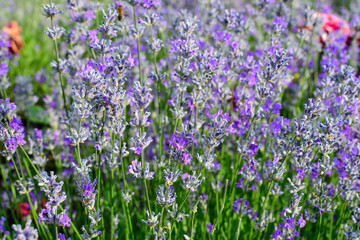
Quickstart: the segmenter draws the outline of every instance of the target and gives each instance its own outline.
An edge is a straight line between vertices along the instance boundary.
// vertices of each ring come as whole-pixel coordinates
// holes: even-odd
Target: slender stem
[[[126,230],[125,228],[126,239],[129,239],[129,234],[130,234],[128,218],[127,213],[127,205],[125,201],[124,197],[121,197],[121,201],[122,207],[124,214],[125,218]],[[121,174],[119,169],[117,169],[118,174],[119,178],[119,182],[121,182],[123,178],[122,177],[123,174]],[[122,167],[123,170],[123,163],[122,158],[120,153],[120,159]],[[121,137],[120,139],[120,147],[121,145]]]
[[[161,113],[161,99],[160,97],[161,85],[160,81],[157,81],[157,94],[158,112],[158,126],[159,144],[159,161],[162,155],[162,143],[163,145],[162,138],[162,132]],[[157,61],[157,57],[156,52],[153,52],[153,62],[156,75],[158,75]],[[155,40],[153,32],[153,26],[152,24],[150,26],[152,42],[153,41]],[[149,10],[147,10],[148,15],[149,14]]]
[[[269,187],[266,195],[265,198],[263,205],[261,209],[263,210],[262,213],[259,214],[260,220],[262,217],[262,215],[265,209],[266,203],[268,198],[270,194],[270,192],[272,188],[274,182],[273,180],[269,183]]]
[[[124,210],[124,214],[126,219],[126,229],[131,233],[132,237],[133,240],[134,238],[133,230],[132,226],[131,217],[129,213],[128,204],[129,203],[124,203],[123,210]],[[122,178],[124,189],[124,194],[126,194],[127,190],[127,184],[125,176],[125,168],[124,161],[122,156],[120,156],[121,165],[122,171]],[[121,144],[122,140],[120,138],[120,150],[121,148]]]
[[[150,216],[152,217],[151,207],[150,202],[148,190],[147,183],[146,179],[144,178],[145,193],[146,193],[147,206],[149,211]]]
[[[65,93],[64,89],[63,78],[61,73],[58,69],[59,77],[62,91],[62,95],[65,111],[67,119],[69,116],[67,106]],[[56,58],[58,65],[59,63],[59,54],[57,40],[55,37],[54,42],[56,54]],[[51,17],[51,24],[52,30],[54,30],[53,17]]]
[[[216,209],[218,213],[220,208],[219,205],[219,195],[217,191],[216,191],[215,195],[216,193]]]
[[[139,71],[139,77],[140,83],[142,86],[142,71],[141,64],[140,47],[140,41],[139,37],[136,38],[137,42],[137,49],[138,57],[139,67],[138,65]],[[133,14],[135,29],[137,32],[138,28],[137,23],[137,19],[135,5],[133,5]]]
[[[212,237],[216,236],[214,234],[216,230],[216,228],[219,222],[221,216],[224,209],[227,195],[228,184],[229,180],[226,180],[225,188],[224,197],[220,211],[218,214],[217,218],[214,224],[214,226],[211,232]]]
[[[322,225],[322,221],[323,213],[322,215],[321,213],[319,222],[318,231],[317,240],[320,240],[321,239],[320,235],[321,237],[321,229],[320,229]]]
[[[114,171],[111,167],[111,181],[110,185],[111,183],[110,199],[112,204],[111,205],[111,219],[110,217],[111,223],[111,229],[110,233],[111,232],[110,236],[111,240],[113,238],[114,228],[114,223],[113,219],[114,211],[114,194],[115,196],[114,187]]]
[[[21,145],[18,145],[22,151],[28,161],[34,170],[36,172],[37,176],[41,177],[41,176],[37,168],[32,162],[30,158],[26,152]]]
[[[190,239],[192,240],[193,239],[194,231],[194,223],[195,217],[195,213],[194,211],[192,215],[191,226],[191,234]]]
[[[132,224],[131,217],[128,204],[126,202],[126,210],[129,224],[130,228],[130,232],[133,240],[135,239],[134,236]]]
[[[317,235],[317,240],[320,240],[321,232],[321,228],[323,215],[321,211],[320,212],[320,216],[318,228]],[[322,200],[321,196],[323,191],[323,181],[321,182],[320,197],[319,195],[320,201],[320,208],[322,208]]]
[[[239,221],[238,226],[236,232],[236,240],[238,240],[240,235],[241,229],[242,217],[241,215]]]
[[[97,209],[99,212],[100,206],[100,196],[101,190],[100,192],[101,180],[101,156],[102,152],[100,149],[98,159],[98,175],[97,173],[98,181],[98,185],[97,190],[98,188],[97,201]],[[103,114],[103,118],[102,121],[103,122],[100,134],[101,134],[101,141],[100,139],[101,143],[103,138],[103,133],[105,122],[106,113],[104,110]]]
[[[183,206],[187,200],[191,193],[191,190],[188,190],[188,191],[179,208],[178,207],[178,212],[180,212]]]

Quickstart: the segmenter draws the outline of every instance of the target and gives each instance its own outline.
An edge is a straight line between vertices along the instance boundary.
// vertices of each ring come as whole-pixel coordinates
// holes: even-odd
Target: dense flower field
[[[360,6],[355,3],[341,6],[330,1],[260,0],[251,1],[191,0],[132,0],[99,2],[90,0],[44,1],[17,0],[0,2],[2,29],[0,40],[0,130],[1,176],[0,239],[61,239],[218,239],[360,239],[360,169],[359,162],[360,150],[359,89]]]

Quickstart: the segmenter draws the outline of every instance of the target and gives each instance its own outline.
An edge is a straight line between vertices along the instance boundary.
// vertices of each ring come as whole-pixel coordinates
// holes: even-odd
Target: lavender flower
[[[4,224],[6,220],[6,218],[2,216],[0,220],[0,229],[1,237],[4,239],[6,239],[6,236],[10,234],[10,232],[6,230]]]
[[[127,174],[131,174],[136,178],[143,178],[147,180],[152,180],[155,173],[150,171],[149,162],[145,163],[145,166],[143,170],[142,167],[142,163],[137,161],[138,160],[133,160],[131,165],[129,166],[128,167],[129,170],[128,170]]]
[[[23,230],[21,226],[22,225],[12,225],[12,229],[14,230],[14,238],[18,240],[23,240],[27,239],[32,240],[37,240],[39,236],[38,233],[37,229],[35,229],[32,227],[31,226],[31,219],[28,219],[25,224],[25,226]]]
[[[40,225],[40,222],[44,222],[48,224],[54,224],[65,227],[70,227],[71,220],[67,217],[67,211],[65,210],[58,214],[57,209],[61,203],[65,201],[67,196],[66,196],[65,192],[60,192],[62,191],[62,187],[64,183],[62,181],[58,183],[56,180],[57,176],[51,171],[49,176],[46,172],[42,172],[40,176],[34,176],[37,180],[42,192],[44,192],[48,200],[46,204],[46,208],[41,209],[38,220]]]
[[[175,190],[172,185],[169,185],[164,187],[164,185],[159,185],[161,186],[158,186],[156,191],[157,195],[156,199],[157,203],[161,206],[169,207],[174,204],[176,203],[176,194]]]
[[[152,217],[151,218],[148,210],[146,210],[146,213],[149,218],[146,220],[144,220],[140,221],[144,223],[151,228],[155,227],[159,222],[158,219],[161,214],[162,213],[159,213],[155,215],[155,212],[152,213]]]
[[[57,5],[53,3],[50,4],[42,5],[43,9],[43,15],[48,18],[51,17],[49,18],[54,18],[60,13],[64,11],[57,9],[61,6],[59,5]]]

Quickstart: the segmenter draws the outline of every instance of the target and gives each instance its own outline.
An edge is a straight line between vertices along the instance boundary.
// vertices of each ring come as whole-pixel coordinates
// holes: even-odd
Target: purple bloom
[[[216,68],[217,66],[218,60],[217,59],[213,59],[213,58],[209,60],[208,67],[212,70]]]
[[[71,218],[70,220],[67,216],[67,214],[64,214],[60,221],[60,222],[62,225],[64,229],[66,225],[66,227],[70,227]]]
[[[92,188],[92,184],[90,183],[88,184],[83,185],[83,190],[84,188],[83,194],[88,196],[92,196],[90,195],[96,190]]]
[[[285,216],[286,214],[286,210],[288,209],[287,205],[284,209],[285,210],[283,210],[278,214],[281,215]]]
[[[129,68],[136,66],[135,65],[134,60],[131,55],[131,53],[129,53],[129,55],[127,59],[128,64]]]
[[[283,17],[276,16],[274,22],[273,20],[273,25],[274,29],[276,32],[280,32],[284,31],[285,28],[286,30],[287,26],[285,22]]]
[[[42,130],[40,129],[36,129],[34,130],[35,136],[35,138],[40,139],[43,137],[42,134]]]
[[[248,201],[244,200],[241,198],[239,199],[234,201],[232,205],[233,206],[233,210],[238,214],[242,216],[250,215],[252,210]]]
[[[182,181],[183,181],[189,177],[189,175],[190,174],[186,173],[182,175]]]
[[[90,11],[86,11],[84,16],[85,16],[86,21],[89,21],[96,18],[95,13],[94,15],[94,10],[88,10]]]
[[[285,223],[284,226],[285,228],[289,229],[293,229],[295,228],[294,223],[295,223],[295,219],[291,218],[287,218]]]
[[[137,160],[133,160],[131,165],[128,166],[128,169],[127,174],[131,174],[136,175],[140,174],[141,176],[141,164],[140,162],[139,164]]]
[[[192,160],[192,158],[191,154],[187,153],[188,152],[183,152],[182,156],[183,160],[182,162],[186,165],[190,165],[190,164]]]
[[[300,218],[298,220],[299,227],[302,228],[305,226],[306,222],[303,218],[303,214],[301,214]]]
[[[5,229],[4,223],[6,222],[6,218],[2,216],[0,219],[0,232],[3,238],[6,239],[6,236],[10,234],[10,232]]]
[[[305,174],[305,170],[303,169],[296,169],[297,174],[296,177],[296,178],[300,178],[301,180],[308,175]]]
[[[210,222],[209,224],[206,224],[206,228],[208,233],[211,234],[211,233],[213,229],[214,225],[213,226]]]
[[[276,239],[280,239],[279,238],[282,234],[281,228],[280,225],[283,225],[281,224],[278,226],[277,226],[276,230],[273,234],[272,238]]]
[[[142,154],[143,150],[143,148],[139,146],[135,148],[130,148],[130,150],[133,150],[135,154],[140,155]]]
[[[7,64],[3,63],[1,64],[0,65],[0,76],[4,76],[7,75],[7,74],[9,70],[9,68]]]
[[[72,240],[71,239],[70,237],[67,239],[66,238],[64,234],[60,233],[58,235],[59,240]]]
[[[171,99],[167,101],[167,104],[173,107],[175,107],[175,105],[174,100],[172,95],[171,98]]]

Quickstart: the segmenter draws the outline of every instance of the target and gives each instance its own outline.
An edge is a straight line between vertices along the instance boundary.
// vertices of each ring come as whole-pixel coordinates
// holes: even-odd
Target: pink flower
[[[333,14],[320,13],[316,13],[315,16],[321,18],[323,21],[322,29],[328,34],[335,31],[340,31],[347,36],[349,36],[351,32],[351,30],[348,23],[344,20],[338,17]]]

